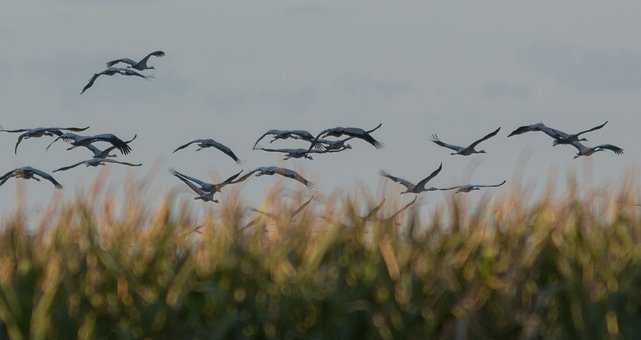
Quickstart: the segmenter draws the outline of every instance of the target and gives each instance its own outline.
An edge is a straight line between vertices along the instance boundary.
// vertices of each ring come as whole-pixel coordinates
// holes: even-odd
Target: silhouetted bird
[[[286,168],[271,166],[269,167],[260,167],[253,170],[247,173],[236,182],[242,182],[251,176],[255,174],[256,176],[273,175],[278,175],[293,179],[307,186],[311,185],[311,183],[295,171]]]
[[[76,167],[80,165],[84,164],[88,167],[95,167],[108,164],[106,163],[119,164],[124,165],[132,167],[137,167],[142,166],[142,163],[132,163],[124,162],[106,158],[93,158],[88,160],[82,161],[75,164],[57,169],[52,172],[56,172],[65,171]]]
[[[482,142],[495,136],[500,131],[500,127],[480,139],[465,147],[448,144],[441,141],[437,135],[433,135],[433,142],[438,145],[455,151],[454,153],[451,153],[451,155],[461,155],[465,156],[480,153],[486,153],[486,150],[476,150],[475,147]]]
[[[193,199],[202,200],[206,202],[211,202],[218,203],[219,201],[214,199],[215,193],[220,192],[222,188],[230,184],[241,182],[240,180],[234,181],[242,172],[242,170],[225,180],[224,182],[216,184],[208,183],[181,173],[173,169],[172,168],[171,173],[182,181],[194,191],[198,196]]]
[[[227,155],[232,158],[235,162],[240,163],[239,159],[230,148],[212,139],[195,139],[185,144],[180,146],[174,150],[174,153],[187,147],[193,144],[197,144],[199,148],[195,151],[199,151],[205,148],[215,148],[219,150]]]
[[[405,194],[410,193],[419,194],[426,191],[436,191],[440,189],[434,187],[426,188],[425,185],[432,179],[439,174],[442,169],[442,162],[439,167],[428,176],[416,184],[413,183],[401,178],[393,176],[383,171],[380,172],[381,175],[389,179],[406,187],[406,191],[405,191],[400,194]]]
[[[350,127],[340,127],[332,128],[324,130],[317,135],[311,144],[308,150],[311,151],[318,144],[319,140],[325,137],[334,137],[339,138],[343,136],[346,136],[363,140],[367,142],[377,148],[382,148],[382,143],[381,143],[371,136],[371,133],[382,127],[382,123],[370,130],[365,130],[360,128]]]
[[[575,159],[582,156],[590,156],[595,153],[601,151],[608,150],[613,152],[618,155],[623,154],[623,149],[617,146],[610,144],[605,144],[599,145],[592,147],[588,147],[584,145],[577,141],[573,141],[575,142],[569,143],[576,148],[578,152],[574,157]]]
[[[38,176],[52,183],[57,189],[62,189],[62,185],[46,172],[28,166],[15,169],[6,173],[0,177],[0,186],[4,184],[8,179],[13,177],[23,179],[33,179],[39,182],[41,179],[35,176]]]
[[[255,143],[253,147],[255,149],[259,142],[267,136],[273,136],[270,142],[271,143],[277,140],[284,139],[292,139],[309,141],[313,141],[314,137],[312,134],[307,131],[303,130],[282,130],[272,129],[264,133]]]

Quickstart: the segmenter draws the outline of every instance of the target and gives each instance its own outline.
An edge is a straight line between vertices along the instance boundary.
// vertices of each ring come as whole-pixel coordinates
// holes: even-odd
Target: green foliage
[[[234,197],[227,197],[196,224],[188,203],[178,206],[171,196],[156,210],[145,206],[143,199],[130,191],[121,207],[115,199],[95,193],[64,203],[54,203],[36,224],[21,211],[4,218],[0,232],[0,337],[15,339],[245,339],[604,339],[641,337],[641,208],[633,206],[627,192],[578,195],[573,189],[567,197],[546,196],[530,204],[522,192],[514,191],[483,200],[471,209],[463,196],[449,196],[448,202],[425,215],[410,209],[390,219],[397,204],[388,202],[378,211],[365,194],[349,199],[317,199],[295,215],[294,211],[304,202],[301,195],[288,199],[277,189],[268,194],[259,211],[247,209]]]

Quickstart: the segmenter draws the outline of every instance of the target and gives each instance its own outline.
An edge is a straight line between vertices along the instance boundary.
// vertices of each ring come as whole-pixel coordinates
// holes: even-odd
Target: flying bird
[[[66,133],[60,136],[59,136],[47,146],[47,150],[56,142],[61,139],[73,145],[66,150],[71,150],[77,147],[85,146],[98,142],[105,142],[109,143],[116,148],[123,154],[125,155],[129,154],[132,150],[128,143],[122,140],[116,136],[112,134],[101,134],[93,136],[83,136],[71,133]]]
[[[101,159],[118,157],[110,152],[117,148],[115,147],[117,146],[111,146],[103,150],[102,150],[98,148],[92,144],[83,145],[93,153],[93,158],[99,158]],[[137,135],[135,135],[130,139],[124,142],[127,144],[129,144],[134,141],[137,137]]]
[[[314,136],[310,132],[303,130],[282,130],[272,129],[264,133],[255,143],[253,147],[255,149],[259,142],[267,136],[273,136],[270,142],[271,143],[277,140],[284,139],[292,139],[309,141],[310,142],[314,140]]]
[[[349,137],[341,140],[319,139],[315,145],[314,148],[317,150],[325,152],[339,152],[348,149],[352,149],[352,145],[346,143],[355,137]]]
[[[380,172],[381,175],[389,179],[406,187],[406,191],[405,191],[400,194],[405,194],[410,193],[419,194],[426,191],[436,191],[440,189],[434,187],[426,188],[425,185],[432,179],[439,174],[442,169],[442,162],[439,167],[435,170],[428,176],[416,184],[413,183],[401,178],[393,176],[383,171]]]
[[[242,170],[228,178],[221,183],[215,184],[205,182],[198,179],[181,173],[177,171],[172,169],[171,173],[178,178],[193,190],[198,196],[193,199],[202,200],[206,202],[210,202],[219,203],[219,201],[214,198],[215,193],[219,192],[227,185],[241,182],[241,180],[235,180],[242,172]]]
[[[480,190],[480,188],[496,187],[500,187],[507,182],[505,180],[501,182],[501,183],[493,185],[476,185],[472,184],[456,186],[447,188],[444,188],[438,189],[443,191],[456,190],[455,194],[456,193],[465,193],[473,191]]]
[[[8,179],[13,177],[17,178],[26,179],[33,179],[37,181],[41,181],[40,177],[50,182],[58,189],[62,189],[62,185],[46,172],[28,166],[15,169],[6,173],[0,177],[0,186],[4,184]]]
[[[286,153],[285,157],[282,159],[287,160],[293,158],[303,158],[312,160],[313,158],[308,154],[313,153],[322,153],[321,151],[315,150],[301,149],[303,148],[290,149],[286,148],[284,149],[262,148],[257,148],[254,150],[259,150],[267,152],[271,152]]]
[[[579,142],[588,141],[586,138],[580,137],[584,134],[601,129],[608,123],[608,121],[604,122],[604,123],[589,129],[584,130],[574,134],[569,134],[565,132],[549,127],[542,123],[540,123],[522,126],[516,129],[507,136],[510,137],[521,134],[529,132],[538,131],[542,132],[546,134],[554,139],[553,145],[555,146],[561,144],[571,144],[574,142]]]
[[[573,141],[575,142],[569,143],[576,148],[578,152],[574,157],[575,159],[582,156],[590,156],[597,152],[608,150],[613,152],[618,155],[623,154],[623,149],[617,146],[610,144],[603,144],[592,147],[588,147],[584,145],[578,141]]]
[[[253,170],[247,173],[240,178],[239,178],[237,182],[242,182],[251,176],[255,174],[256,176],[273,175],[278,175],[283,176],[297,181],[309,187],[311,183],[295,171],[286,168],[271,166],[269,167],[260,167]]]
[[[334,137],[339,138],[343,136],[346,136],[363,140],[377,148],[381,148],[383,145],[370,134],[382,127],[382,122],[374,128],[370,130],[365,130],[360,128],[350,127],[339,127],[327,129],[320,132],[315,138],[312,142],[308,150],[310,151],[315,148],[319,141],[321,139],[325,137]]]
[[[165,52],[160,50],[149,53],[143,58],[139,61],[135,61],[129,58],[122,58],[107,62],[106,64],[109,68],[119,63],[127,64],[129,68],[132,68],[141,71],[147,70],[151,70],[156,69],[152,66],[148,66],[147,63],[150,57],[154,56],[155,57],[161,57],[165,56]]]
[[[483,153],[487,152],[484,150],[475,150],[476,146],[480,144],[480,143],[497,135],[501,128],[500,127],[492,132],[486,135],[480,139],[465,147],[449,144],[442,142],[436,134],[433,137],[432,141],[436,144],[442,147],[450,149],[454,151],[451,155],[461,155],[466,156],[474,154]]]
[[[89,129],[89,126],[81,128],[76,127],[58,128],[54,127],[50,128],[40,128],[24,129],[8,130],[2,129],[1,132],[16,133],[21,133],[18,138],[16,145],[15,143],[14,153],[18,153],[17,152],[18,147],[23,140],[28,139],[42,137],[44,136],[55,137],[63,135],[65,133],[62,131],[69,131],[80,132]]]
[[[131,69],[125,68],[111,67],[101,72],[96,73],[90,78],[89,82],[85,85],[81,91],[81,95],[82,94],[94,85],[95,81],[101,76],[105,75],[110,76],[117,74],[125,76],[134,76],[139,77],[144,79],[148,79],[149,77]]]
[[[134,163],[124,162],[106,158],[93,158],[88,160],[82,161],[75,164],[57,169],[52,172],[56,172],[65,171],[76,167],[84,164],[88,167],[95,167],[108,164],[106,163],[119,164],[124,165],[132,167],[137,167],[142,166],[142,163]]]
[[[231,158],[237,163],[241,163],[239,159],[230,148],[212,139],[195,139],[185,144],[180,146],[174,150],[174,153],[187,147],[193,144],[197,144],[199,148],[195,151],[199,151],[203,149],[212,147],[217,149],[224,153]]]

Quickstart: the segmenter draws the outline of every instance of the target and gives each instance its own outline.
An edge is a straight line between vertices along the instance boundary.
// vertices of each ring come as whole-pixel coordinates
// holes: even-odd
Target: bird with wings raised
[[[444,142],[439,139],[438,135],[433,135],[432,142],[442,147],[447,148],[454,151],[451,155],[460,155],[465,156],[482,153],[486,153],[486,150],[477,150],[476,148],[480,143],[493,137],[497,135],[501,128],[499,128],[479,139],[469,145],[464,147],[450,144]]]
[[[440,189],[433,187],[425,188],[427,183],[439,174],[442,169],[442,162],[438,168],[431,173],[431,174],[415,184],[411,182],[401,178],[393,176],[383,171],[379,172],[382,176],[402,185],[406,187],[406,191],[402,192],[401,194],[413,193],[414,194],[420,194],[421,192],[432,191],[436,191]]]
[[[243,180],[235,180],[243,171],[242,170],[228,178],[223,182],[215,184],[209,183],[187,175],[172,169],[171,173],[192,189],[197,195],[194,199],[198,200],[202,200],[206,202],[210,202],[219,203],[214,197],[215,193],[220,192],[225,186],[241,182]]]

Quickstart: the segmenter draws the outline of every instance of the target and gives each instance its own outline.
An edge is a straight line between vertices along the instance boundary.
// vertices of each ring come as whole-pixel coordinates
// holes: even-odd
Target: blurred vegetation
[[[392,193],[383,204],[365,193],[343,196],[318,197],[299,209],[310,197],[301,192],[290,195],[275,187],[257,209],[249,209],[233,194],[227,194],[220,205],[204,205],[168,195],[160,207],[152,209],[133,188],[120,201],[97,188],[70,201],[52,203],[43,216],[28,216],[19,205],[14,215],[2,217],[0,233],[0,338],[23,339],[303,339],[641,339],[641,208],[635,206],[636,186],[627,181],[621,190],[577,190],[576,184],[563,194],[546,193],[536,199],[528,198],[527,190],[517,188],[496,191],[472,204],[468,195],[424,194],[427,205],[418,203],[402,213],[393,215],[411,196],[395,203]],[[196,220],[194,208],[209,207],[203,217]]]

